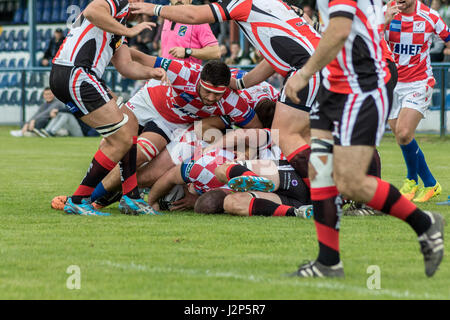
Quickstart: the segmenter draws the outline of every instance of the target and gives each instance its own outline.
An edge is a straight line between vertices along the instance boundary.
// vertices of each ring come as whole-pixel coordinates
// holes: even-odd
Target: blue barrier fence
[[[26,122],[27,116],[27,109],[31,106],[38,106],[41,102],[41,93],[44,87],[48,86],[48,82],[50,71],[50,67],[36,67],[4,68],[0,68],[0,123],[7,123],[11,124],[11,118],[7,122],[5,112],[9,112],[13,110],[17,111],[17,119],[13,119],[12,123],[22,125]],[[436,81],[436,85],[433,93],[431,110],[435,113],[439,111],[439,126],[438,130],[433,122],[433,131],[440,131],[441,137],[445,136],[447,129],[447,113],[450,113],[450,63],[432,63],[433,71]],[[113,67],[108,67],[105,72],[103,79],[106,83],[114,92],[122,94],[130,94],[134,86],[135,82],[121,77]],[[240,69],[249,70],[255,66],[239,66]],[[8,111],[3,107],[9,107]]]

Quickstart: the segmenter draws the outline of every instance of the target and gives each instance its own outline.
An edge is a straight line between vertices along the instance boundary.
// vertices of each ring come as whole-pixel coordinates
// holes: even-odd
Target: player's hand
[[[229,88],[233,90],[237,90],[236,79],[232,77],[231,77],[230,81]]]
[[[127,32],[126,36],[130,38],[132,38],[140,34],[142,31],[147,30],[152,30],[153,27],[156,27],[156,24],[152,22],[142,22],[133,27],[128,29]]]
[[[129,4],[130,9],[132,14],[144,14],[149,16],[153,16],[154,14],[154,8],[156,5],[151,3],[135,2]]]
[[[295,73],[292,77],[290,77],[286,83],[285,87],[285,91],[287,96],[290,100],[296,104],[298,104],[301,102],[297,95],[299,91],[307,86],[310,78],[302,74],[302,69],[301,69]]]
[[[189,192],[187,187],[188,186],[184,187],[185,196],[181,199],[172,203],[170,207],[170,211],[176,211],[189,210],[194,208],[195,203],[198,198],[199,197]]]
[[[393,19],[396,14],[400,13],[399,5],[396,2],[392,0],[392,1],[389,2],[386,7],[385,18],[385,25],[389,25]]]
[[[179,47],[174,47],[169,50],[169,54],[170,54],[176,58],[179,59],[184,59],[185,57],[185,48]]]
[[[155,79],[160,80],[163,85],[170,85],[170,82],[168,78],[167,74],[164,69],[160,68],[148,68],[150,69],[149,72],[148,79]]]

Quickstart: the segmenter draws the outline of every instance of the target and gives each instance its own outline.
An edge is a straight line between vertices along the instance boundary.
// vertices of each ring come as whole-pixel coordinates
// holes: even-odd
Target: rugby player
[[[368,204],[372,208],[396,217],[408,223],[417,234],[425,264],[425,274],[430,277],[435,273],[442,260],[444,248],[443,235],[443,219],[441,215],[422,211],[400,193],[395,187],[380,179],[366,174],[374,149],[382,137],[389,114],[394,89],[389,69],[383,57],[382,34],[384,22],[381,0],[336,1],[318,0],[318,5],[325,32],[313,56],[297,74],[289,80],[286,86],[286,92],[294,101],[298,99],[296,93],[308,84],[310,77],[321,69],[324,77],[318,96],[318,103],[311,112],[311,141],[312,151],[309,164],[309,171],[316,229],[319,245],[319,253],[316,260],[302,265],[294,275],[300,277],[344,277],[344,270],[340,255],[339,239],[340,219],[342,211],[340,193],[347,198]]]
[[[428,166],[424,155],[415,138],[415,131],[421,119],[425,117],[428,109],[432,102],[432,95],[435,82],[430,62],[430,50],[433,34],[437,35],[447,44],[450,40],[450,30],[438,13],[421,2],[416,0],[401,0],[396,3],[391,1],[386,7],[385,37],[392,51],[398,67],[399,81],[394,91],[393,107],[389,119],[389,124],[396,137],[397,142],[400,146],[407,169],[407,176],[400,191],[406,198],[415,202],[426,202],[441,193],[442,189],[432,174]],[[419,187],[419,176],[423,182],[423,187]]]
[[[137,122],[133,114],[119,109],[112,94],[101,80],[106,67],[111,62],[125,78],[136,79],[163,78],[164,71],[143,65],[133,60],[133,52],[124,43],[126,37],[133,37],[146,29],[150,29],[153,24],[145,22],[130,28],[126,28],[126,23],[130,17],[129,0],[95,0],[90,3],[73,24],[67,36],[53,60],[50,81],[51,90],[59,100],[66,104],[70,111],[88,125],[94,128],[104,137],[104,141],[95,155],[83,180],[75,192],[65,204],[64,211],[69,214],[90,215],[110,215],[95,210],[90,203],[89,199],[95,187],[119,162],[123,184],[122,206],[137,214],[155,214],[154,210],[140,198],[136,178],[136,150],[135,137],[137,133]]]
[[[287,79],[303,66],[313,53],[320,39],[320,35],[316,31],[308,22],[306,17],[300,17],[292,8],[282,1],[276,0],[225,0],[205,5],[164,6],[147,3],[137,3],[131,6],[133,13],[161,16],[172,21],[193,24],[221,22],[229,20],[235,21],[253,46],[261,52],[265,59],[256,67],[241,79],[230,84],[238,89],[252,86],[266,79],[277,72]],[[315,99],[319,86],[319,73],[309,80],[308,86],[298,93],[302,103],[295,103],[282,91],[277,106],[272,128],[280,131],[280,147],[290,163],[308,185],[307,165],[310,153],[309,140],[309,111]]]

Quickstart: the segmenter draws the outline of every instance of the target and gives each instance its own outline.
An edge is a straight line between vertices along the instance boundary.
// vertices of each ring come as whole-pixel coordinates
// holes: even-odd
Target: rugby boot
[[[332,266],[326,266],[317,261],[310,261],[300,266],[298,270],[289,275],[293,277],[295,276],[304,278],[317,277],[343,277],[345,276],[342,262]]]
[[[123,195],[119,203],[119,209],[123,214],[132,215],[161,215],[163,214],[155,210],[146,202],[142,199],[132,199],[125,195]]]
[[[420,202],[420,203],[429,201],[431,199],[441,194],[442,190],[442,189],[441,185],[437,182],[436,181],[436,185],[431,187],[426,187],[420,188],[418,192],[416,194],[414,199],[412,200],[415,202]]]
[[[233,191],[240,192],[246,192],[250,190],[255,191],[268,192],[272,192],[275,187],[274,183],[270,180],[266,178],[257,176],[239,176],[229,180],[228,185]]]
[[[294,209],[294,214],[295,212],[296,217],[304,218],[305,219],[309,219],[313,217],[313,206],[311,205],[305,205]]]
[[[87,216],[108,216],[112,215],[110,213],[106,213],[95,210],[89,201],[85,199],[83,200],[82,204],[75,204],[73,203],[71,198],[68,198],[66,204],[65,202],[64,210],[66,213],[71,214]]]
[[[425,213],[429,215],[431,219],[432,223],[428,230],[418,238],[422,253],[424,257],[425,268],[425,272],[428,277],[433,276],[441,262],[443,258],[444,252],[444,219],[440,214],[426,211]]]
[[[399,190],[401,194],[411,201],[414,197],[419,188],[419,186],[415,180],[413,180],[405,179],[404,182],[403,186]]]

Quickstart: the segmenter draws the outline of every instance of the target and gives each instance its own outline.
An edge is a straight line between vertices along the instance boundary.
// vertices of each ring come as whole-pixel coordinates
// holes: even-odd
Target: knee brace
[[[123,114],[124,116],[122,120],[122,121],[119,122],[114,124],[111,124],[95,128],[96,131],[105,138],[106,138],[114,134],[115,133],[128,122],[128,116],[127,114]]]
[[[311,181],[311,188],[321,188],[330,187],[335,185],[333,178],[333,140],[312,138],[311,141],[311,150],[310,163],[316,172],[315,176]]]
[[[148,161],[150,161],[156,157],[159,153],[159,151],[153,143],[149,140],[145,138],[141,137],[139,137],[137,141],[138,149],[144,154]]]

